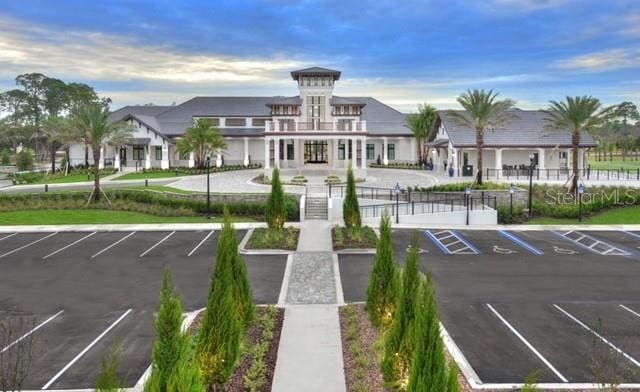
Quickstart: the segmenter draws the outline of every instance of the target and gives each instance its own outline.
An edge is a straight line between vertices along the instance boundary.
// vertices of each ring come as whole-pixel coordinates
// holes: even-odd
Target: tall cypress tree
[[[174,288],[169,267],[165,267],[159,308],[155,323],[157,339],[154,343],[152,355],[153,366],[152,371],[156,379],[158,391],[167,391],[167,382],[179,359],[182,347],[182,334],[181,330],[182,322],[182,306],[181,301]]]
[[[224,220],[219,245],[229,249],[232,266],[232,280],[231,285],[233,292],[233,299],[235,304],[236,312],[240,322],[246,331],[255,314],[255,305],[253,299],[253,295],[246,265],[243,258],[238,251],[238,241],[236,232],[232,224],[228,208],[225,205],[224,212]]]
[[[280,180],[278,168],[274,168],[271,183],[271,192],[268,198],[266,208],[266,221],[269,228],[276,229],[282,229],[286,220],[285,196],[282,184]]]
[[[203,380],[206,386],[215,388],[220,387],[227,382],[239,357],[242,328],[233,297],[233,260],[237,250],[230,249],[229,230],[223,230],[220,237],[217,252],[216,264],[212,279],[211,287],[208,298],[208,302],[197,339],[196,357],[202,373]]]
[[[395,314],[395,309],[399,294],[398,290],[399,282],[398,278],[399,272],[395,260],[392,239],[391,224],[389,214],[385,212],[380,223],[380,235],[377,244],[376,254],[369,285],[367,289],[366,309],[369,315],[369,318],[374,326],[381,327],[385,330],[388,328]]]
[[[411,392],[460,392],[457,367],[453,363],[448,369],[444,350],[444,346],[441,336],[435,291],[430,278],[422,279],[422,281],[416,306],[416,315],[414,327],[415,350],[407,390]]]
[[[361,219],[355,184],[355,179],[351,164],[350,164],[347,171],[347,184],[345,198],[343,204],[343,219],[347,228],[361,228]]]
[[[413,236],[405,268],[402,274],[402,287],[397,306],[395,315],[385,342],[384,352],[381,364],[381,368],[385,382],[395,388],[401,388],[406,384],[415,348],[412,331],[415,314],[416,295],[420,285],[420,274],[418,264],[418,254],[417,237]]]

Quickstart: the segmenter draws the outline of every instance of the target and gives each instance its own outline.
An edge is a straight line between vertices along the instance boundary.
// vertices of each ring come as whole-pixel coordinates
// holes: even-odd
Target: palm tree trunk
[[[572,183],[570,191],[572,193],[576,193],[578,186],[579,174],[578,157],[580,141],[580,130],[572,133],[572,148],[573,152],[572,157],[572,170],[573,174]]]
[[[483,143],[484,145],[483,130],[477,130],[476,133],[477,160],[477,175],[476,182],[478,186],[483,184]]]
[[[54,173],[56,169],[55,157],[56,153],[56,146],[55,142],[52,142],[51,149],[51,172]]]
[[[100,146],[93,146],[94,171],[94,198],[95,202],[100,202],[100,187],[99,174],[100,176],[99,170],[100,150]]]
[[[89,148],[87,144],[85,144],[85,168],[88,168],[89,166],[88,158],[89,156],[89,152],[88,150]],[[94,155],[95,157],[95,153],[94,151]]]

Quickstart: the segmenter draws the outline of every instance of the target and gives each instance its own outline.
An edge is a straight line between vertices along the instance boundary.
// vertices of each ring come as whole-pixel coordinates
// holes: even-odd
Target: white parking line
[[[187,256],[189,257],[194,253],[195,253],[200,246],[209,238],[210,238],[212,234],[213,236],[214,230],[212,230],[197,244],[195,248],[194,248],[189,252]]]
[[[486,304],[487,306],[494,314],[501,321],[530,349],[555,375],[564,382],[568,382],[568,380],[539,352],[518,332],[514,327],[493,308],[490,304]]]
[[[44,240],[53,236],[57,234],[59,232],[54,232],[44,237],[27,244],[13,250],[0,255],[0,258],[7,256],[19,251],[28,247]]]
[[[634,315],[639,318],[640,318],[640,313],[637,312],[633,310],[622,304],[619,304],[620,307]]]
[[[175,234],[175,231],[173,231],[170,233],[162,239],[148,249],[146,251],[139,255],[140,258],[144,256],[152,250],[170,237],[174,234]]]
[[[53,377],[40,389],[45,390],[55,382],[75,363],[112,329],[126,317],[133,309],[128,309],[115,321],[104,331],[96,338],[68,363]]]
[[[55,251],[41,258],[43,259],[43,260],[48,258],[71,247],[72,246],[96,234],[96,232],[93,232],[89,234]]]
[[[16,340],[0,350],[0,353],[3,353],[13,346],[15,345],[32,334],[45,325],[57,317],[62,313],[63,313],[63,310],[61,310],[55,314],[44,321],[26,333]]]
[[[0,241],[1,241],[14,236],[18,234],[17,232],[15,233],[13,233],[8,235],[1,238],[0,237]]]
[[[629,355],[613,344],[604,337],[597,332],[592,329],[578,319],[556,304],[552,305],[555,307],[568,317],[574,321],[585,329],[590,332],[601,340],[606,344],[623,356],[631,362],[638,367],[640,367],[640,363],[635,359]]]
[[[97,253],[91,256],[91,258],[94,258],[107,251],[133,235],[137,232],[135,230],[124,237],[110,245],[103,249]]]

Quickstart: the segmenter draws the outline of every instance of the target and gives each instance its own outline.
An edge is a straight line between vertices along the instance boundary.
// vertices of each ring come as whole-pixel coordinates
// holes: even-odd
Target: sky
[[[569,95],[593,95],[609,105],[630,99],[640,106],[640,0],[328,0],[211,1],[81,0],[0,0],[0,91],[14,88],[14,78],[21,73],[38,72],[70,82],[83,82],[94,86],[100,95],[113,98],[113,108],[134,104],[178,104],[194,96],[265,96],[298,94],[289,71],[312,66],[321,66],[343,71],[335,95],[372,96],[404,112],[415,111],[419,103],[428,103],[442,109],[458,107],[455,98],[470,88],[495,89],[501,97],[514,99],[520,108],[531,109],[547,107],[549,100],[560,100]]]

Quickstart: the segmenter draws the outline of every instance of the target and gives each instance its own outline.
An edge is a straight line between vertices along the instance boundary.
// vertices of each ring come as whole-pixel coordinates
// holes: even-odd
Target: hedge
[[[48,172],[34,172],[16,173],[14,177],[16,184],[30,184],[44,182],[44,180],[51,180],[61,178],[67,175],[94,175],[94,168],[90,167],[91,168],[72,169],[66,175],[63,169],[58,170],[52,174]],[[117,171],[114,169],[100,169],[100,175],[104,176],[113,174]]]
[[[401,169],[418,170],[422,170],[426,167],[424,165],[416,163],[390,163],[387,165],[380,164],[374,163],[372,163],[368,165],[371,168],[380,168]]]
[[[152,192],[129,190],[107,190],[106,193],[111,202],[91,203],[87,206],[86,201],[89,193],[81,192],[51,193],[0,195],[0,212],[17,211],[23,210],[70,209],[86,208],[131,211],[146,213],[161,216],[190,216],[205,215],[207,211],[207,206],[205,201],[172,197]],[[244,202],[240,203],[227,204],[232,215],[253,217],[259,219],[264,219],[266,203]],[[285,195],[285,204],[287,221],[299,221],[299,209],[298,202],[293,196]],[[221,215],[225,204],[221,203],[211,203],[210,213]]]
[[[164,169],[158,168],[142,169],[141,172],[146,173],[157,173],[161,172],[170,173],[177,173],[186,175],[207,174],[207,168],[183,167],[172,167],[174,168]],[[223,165],[219,167],[213,166],[210,167],[210,173],[243,170],[255,169],[263,167],[258,163],[253,163],[246,166],[238,164],[236,165]]]

